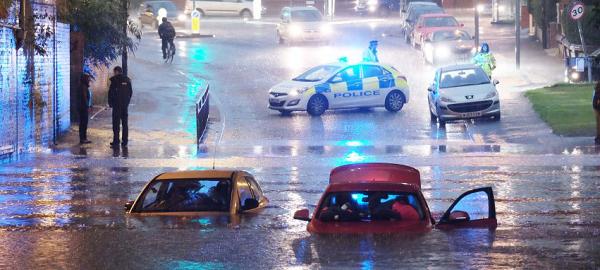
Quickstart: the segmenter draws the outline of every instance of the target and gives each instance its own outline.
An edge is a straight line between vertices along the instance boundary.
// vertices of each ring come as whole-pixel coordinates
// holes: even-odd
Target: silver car
[[[501,115],[499,95],[496,86],[499,82],[496,80],[491,80],[479,66],[470,64],[443,67],[436,70],[434,81],[428,89],[428,99],[431,121],[438,121],[442,126],[448,121],[463,119],[467,119],[491,117],[495,120],[500,120]]]

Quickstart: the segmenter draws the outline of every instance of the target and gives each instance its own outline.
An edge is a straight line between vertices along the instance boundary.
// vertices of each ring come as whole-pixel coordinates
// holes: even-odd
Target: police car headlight
[[[321,26],[320,30],[323,35],[329,35],[333,33],[333,29],[331,25],[327,24]]]
[[[441,99],[440,100],[443,102],[455,102],[454,100],[448,97],[443,96],[439,98]]]
[[[496,96],[497,95],[496,91],[493,91],[489,93],[485,96],[485,99],[492,98]]]
[[[181,14],[177,17],[178,21],[182,21],[182,22],[187,20],[187,16],[185,14]]]
[[[294,90],[296,91],[292,91],[294,94],[295,92],[297,96],[298,95],[305,93],[309,88],[307,87],[303,87],[305,88],[301,88]]]
[[[368,0],[367,4],[370,6],[376,6],[378,4],[378,0]]]
[[[302,33],[303,32],[301,26],[297,25],[291,25],[290,28],[290,35],[294,37],[300,36]]]
[[[451,55],[451,51],[449,47],[444,46],[440,46],[436,48],[435,52],[436,56],[442,58],[446,58],[450,56]]]

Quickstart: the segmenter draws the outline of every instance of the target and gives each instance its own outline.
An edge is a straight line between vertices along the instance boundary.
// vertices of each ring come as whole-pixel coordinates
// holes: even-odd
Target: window
[[[209,211],[229,211],[229,206],[231,190],[231,183],[229,179],[203,179],[197,180],[193,179],[187,180],[176,180],[163,180],[157,181],[151,185],[144,191],[140,212],[186,212]]]
[[[440,79],[440,88],[449,88],[465,86],[474,85],[485,84],[489,84],[490,82],[489,78],[481,68],[476,68],[474,69],[454,70],[450,71],[446,71],[441,74]]]
[[[292,80],[296,81],[311,82],[316,82],[327,78],[340,67],[328,65],[321,65],[323,66],[318,66],[310,69]]]
[[[440,41],[444,41],[465,40],[471,40],[471,36],[466,32],[461,30],[455,30],[453,31],[439,31],[434,33],[433,36],[432,40],[436,42]]]
[[[375,77],[379,77],[383,75],[382,70],[379,66],[369,65],[364,65],[363,68],[363,76],[364,78]]]
[[[473,193],[469,194],[464,197],[452,208],[452,212],[458,211],[462,211],[468,214],[470,220],[476,220],[485,219],[489,218],[489,201],[488,194],[483,191]]]
[[[380,191],[363,191],[359,192],[334,192],[327,194],[322,204],[318,213],[318,219],[325,222],[346,221],[353,221],[357,222],[370,221],[395,221],[406,222],[423,220],[425,216],[417,196],[412,193]]]
[[[337,74],[335,75],[331,81],[334,83],[342,82],[346,82],[360,79],[360,71],[358,67],[359,66],[351,66],[341,71]]]
[[[294,10],[292,11],[291,12],[291,17],[293,21],[300,22],[318,22],[322,20],[322,16],[318,10]]]
[[[241,178],[238,182],[238,193],[240,201],[240,206],[243,208],[245,205],[245,201],[248,199],[255,199],[254,195],[251,190],[247,180],[245,178]]]
[[[257,182],[252,177],[246,176],[246,179],[250,185],[251,190],[254,195],[254,197],[258,200],[263,197],[263,193]]]
[[[458,26],[458,22],[452,17],[429,17],[424,19],[423,25],[426,27],[453,27]]]

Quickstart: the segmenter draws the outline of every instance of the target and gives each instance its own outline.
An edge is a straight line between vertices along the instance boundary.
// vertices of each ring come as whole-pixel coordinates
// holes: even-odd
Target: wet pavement
[[[427,86],[435,68],[424,64],[419,54],[395,35],[395,22],[344,20],[335,26],[337,37],[331,45],[280,46],[276,42],[274,24],[215,19],[203,22],[203,30],[215,38],[177,39],[178,54],[172,66],[164,64],[160,58],[160,44],[155,35],[147,32],[130,65],[134,87],[133,105],[130,110],[131,139],[129,149],[110,150],[109,112],[101,112],[91,123],[92,146],[81,147],[73,143],[75,132],[54,148],[22,156],[20,161],[0,166],[0,268],[125,269],[129,268],[158,269],[404,268],[599,268],[600,262],[600,151],[589,138],[560,138],[539,120],[521,93],[525,88],[548,84],[561,80],[560,61],[536,52],[536,44],[524,42],[524,75],[511,67],[510,26],[484,26],[483,35],[498,50],[501,105],[504,114],[501,121],[463,121],[439,127],[430,123],[426,103]],[[437,231],[419,235],[312,236],[305,231],[305,222],[291,219],[294,211],[306,207],[312,212],[326,185],[329,171],[337,165],[370,161],[402,163],[419,168],[423,179],[423,192],[435,217],[439,217],[461,192],[481,186],[493,186],[499,226],[496,231],[476,230]],[[382,109],[330,111],[318,119],[299,112],[286,117],[267,109],[268,88],[317,64],[335,61],[339,56],[359,55],[366,43],[375,37],[380,40],[380,57],[407,76],[411,90],[411,101],[396,115]],[[260,215],[237,217],[133,217],[124,215],[123,204],[136,197],[147,180],[164,171],[215,167],[245,169],[256,176],[271,204]],[[211,115],[208,137],[199,151],[194,144],[194,106],[199,86],[207,81],[211,87]]]

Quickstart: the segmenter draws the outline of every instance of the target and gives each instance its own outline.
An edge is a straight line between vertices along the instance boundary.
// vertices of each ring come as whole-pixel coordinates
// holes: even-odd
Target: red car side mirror
[[[464,27],[464,23],[462,23],[461,22],[460,27]]]
[[[296,211],[293,217],[295,219],[305,221],[309,221],[311,220],[309,214],[309,210],[307,209],[304,209]]]

